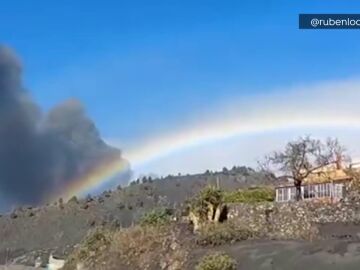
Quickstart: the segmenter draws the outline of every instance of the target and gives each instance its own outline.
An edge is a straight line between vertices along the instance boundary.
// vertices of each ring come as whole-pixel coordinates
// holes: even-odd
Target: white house
[[[341,200],[345,195],[345,184],[352,181],[352,177],[347,174],[345,170],[340,168],[328,167],[322,169],[318,171],[314,174],[304,180],[301,187],[301,194],[303,200],[329,200],[335,202]],[[275,188],[276,194],[276,202],[287,202],[296,200],[296,188],[292,182],[288,181],[281,184]]]
[[[341,200],[345,195],[345,182],[339,182],[335,182],[315,183],[302,185],[301,188],[302,199],[305,200],[321,199],[328,198],[335,202]],[[289,186],[280,186],[276,187],[276,202],[282,202],[295,201],[296,197],[296,189],[294,185]]]

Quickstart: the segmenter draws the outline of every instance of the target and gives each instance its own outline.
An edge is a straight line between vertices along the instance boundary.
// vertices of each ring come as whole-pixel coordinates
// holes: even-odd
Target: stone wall
[[[300,201],[302,202],[280,203],[239,204],[229,205],[228,218],[239,224],[248,226],[255,231],[268,237],[276,239],[311,239],[318,235],[318,229],[321,224],[336,223],[349,224],[360,223],[360,201],[354,202],[341,202],[337,203]]]

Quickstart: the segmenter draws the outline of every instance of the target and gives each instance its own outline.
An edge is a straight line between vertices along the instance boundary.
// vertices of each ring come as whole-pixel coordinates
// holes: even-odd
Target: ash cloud
[[[13,204],[29,203],[33,204],[40,203],[47,194],[52,193],[72,179],[78,178],[99,163],[121,158],[121,153],[119,149],[107,145],[102,139],[93,121],[87,116],[81,103],[76,100],[68,100],[57,106],[46,114],[42,113],[39,107],[31,98],[22,84],[22,68],[19,60],[9,48],[0,45],[0,194]],[[126,175],[120,180],[127,181]]]

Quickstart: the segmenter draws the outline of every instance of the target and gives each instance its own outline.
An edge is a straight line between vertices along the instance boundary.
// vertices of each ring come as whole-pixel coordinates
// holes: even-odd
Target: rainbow
[[[69,200],[73,196],[84,196],[88,194],[92,190],[98,186],[100,182],[103,182],[103,180],[110,180],[113,175],[120,173],[129,169],[128,163],[120,159],[115,159],[94,167],[91,169],[79,179],[74,179],[71,181],[69,181],[69,184],[61,189],[56,191],[56,194],[49,194],[51,195],[43,200],[46,202],[52,202],[60,198],[65,200]],[[99,180],[102,179],[102,181]]]
[[[146,142],[140,146],[125,153],[126,159],[127,157],[134,168],[170,154],[175,151],[196,146],[202,144],[224,140],[236,136],[279,130],[286,130],[296,128],[356,128],[360,128],[360,118],[355,117],[347,118],[330,116],[328,117],[286,119],[276,118],[268,119],[264,118],[260,121],[256,121],[251,123],[237,123],[231,122],[204,127],[195,128],[153,139]],[[75,195],[84,195],[109,180],[116,174],[129,169],[128,164],[118,160],[114,160],[93,169],[80,179],[77,179],[73,181],[61,191],[51,197],[51,200],[61,197],[67,199]]]
[[[255,98],[256,103],[249,104],[248,99],[242,104],[231,104],[232,106],[225,106],[225,110],[216,112],[213,116],[180,128],[169,133],[154,137],[137,143],[136,147],[124,151],[124,156],[130,162],[132,169],[139,168],[147,163],[181,150],[209,143],[220,142],[233,137],[258,133],[304,128],[312,130],[326,128],[349,129],[360,128],[360,109],[357,103],[360,98],[360,79],[335,82],[327,82],[306,87],[293,89],[286,95],[281,93],[270,96],[259,97]],[[74,195],[83,195],[109,181],[111,177],[128,169],[128,165],[116,159],[89,171],[83,178],[72,180],[69,185],[51,195],[51,199],[62,197],[67,199]]]

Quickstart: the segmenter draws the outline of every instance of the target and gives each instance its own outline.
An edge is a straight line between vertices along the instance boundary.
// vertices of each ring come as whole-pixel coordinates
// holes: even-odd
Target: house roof
[[[341,181],[346,180],[351,178],[344,169],[325,168],[320,170],[319,170],[307,177],[303,182],[305,184],[313,184],[326,182]]]
[[[302,185],[317,184],[333,182],[339,182],[348,181],[352,179],[352,178],[346,171],[346,169],[337,169],[337,168],[333,166],[329,166],[320,169],[315,172],[303,180],[303,181]],[[288,187],[293,187],[294,185],[293,183],[289,181],[286,177],[278,177],[279,181],[277,187],[275,188]]]
[[[348,177],[344,178],[332,179],[331,180],[319,182],[303,183],[302,182],[302,186],[311,185],[322,184],[327,183],[331,183],[338,182],[338,183],[350,181],[352,180],[352,177]],[[294,187],[294,184],[290,182],[284,184],[280,184],[276,186],[275,185],[275,189],[281,188]]]
[[[284,176],[279,176],[281,177],[278,177],[276,182],[277,186],[283,186],[292,185],[292,183],[290,179],[288,177]]]

